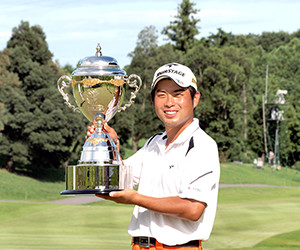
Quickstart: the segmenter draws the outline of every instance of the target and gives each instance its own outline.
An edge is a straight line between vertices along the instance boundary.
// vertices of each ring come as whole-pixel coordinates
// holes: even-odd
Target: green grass
[[[130,249],[130,238],[127,233],[127,229],[132,213],[132,206],[115,205],[110,202],[101,201],[99,206],[79,205],[55,205],[38,203],[26,203],[22,204],[7,202],[1,204],[0,209],[0,248],[3,249],[105,249],[109,250],[122,249]]]
[[[219,201],[217,214],[212,234],[208,242],[204,243],[205,249],[257,249],[256,246],[260,246],[263,249],[279,249],[273,245],[270,248],[268,239],[288,232],[300,230],[300,215],[299,211],[300,205],[300,188],[226,188],[219,191]],[[300,241],[298,246],[300,250]],[[284,249],[290,249],[288,246]]]
[[[106,201],[101,201],[85,205],[63,205],[42,203],[42,201],[60,199],[59,192],[65,189],[64,182],[55,183],[38,181],[30,178],[0,171],[0,200],[27,200],[27,202],[0,202],[0,249],[101,249],[108,250],[112,249],[125,250],[130,250],[130,237],[127,233],[127,228],[131,218],[133,206],[121,205]],[[204,250],[217,249],[239,249],[278,250],[300,249],[300,179],[300,173],[290,169],[282,169],[276,172],[266,166],[264,170],[253,169],[251,165],[223,164],[221,170],[221,183],[234,183],[239,184],[254,183],[294,187],[261,188],[237,187],[220,189],[218,206],[216,218],[212,234],[208,242],[203,242]]]
[[[277,235],[269,238],[261,242],[254,247],[257,249],[276,249],[274,248],[281,249],[299,249],[300,243],[300,239],[299,234],[300,236],[300,230],[295,230],[297,231],[294,231]]]
[[[135,153],[133,149],[132,148],[132,138],[130,138],[127,142],[126,144],[122,145],[121,146],[121,154],[124,159],[126,159]],[[145,138],[141,139],[140,139],[138,143],[138,149],[142,148],[147,141],[149,139],[143,139]]]
[[[281,168],[281,170],[277,170],[275,171],[271,168],[267,166],[264,166],[264,170],[260,169],[253,168],[253,164],[242,164],[242,165],[231,163],[221,164],[221,172],[220,183],[224,184],[228,183],[233,184],[263,184],[285,186],[300,186],[300,172],[289,168]]]
[[[60,192],[65,189],[65,182],[47,182],[39,181],[35,179],[5,172],[0,169],[0,200],[14,200],[37,201],[43,201],[61,199]]]
[[[62,198],[59,193],[65,189],[65,182],[49,182],[41,181],[31,178],[5,172],[0,170],[0,200],[16,200],[39,201],[53,200]],[[295,170],[283,168],[279,171],[273,171],[270,167],[265,167],[264,170],[254,169],[251,164],[240,165],[231,163],[221,164],[221,174],[220,183],[239,184],[263,184],[283,186],[300,186],[300,173]]]
[[[39,203],[17,203],[9,202],[1,203],[0,210],[0,249],[106,249],[130,250],[130,238],[126,231],[131,217],[133,206],[115,204],[108,201],[101,201],[87,205],[59,205]],[[202,244],[205,250],[212,249],[282,249],[300,248],[299,236],[300,224],[300,216],[299,209],[300,205],[299,188],[282,188],[279,192],[278,188],[227,188],[220,190],[218,210],[212,234],[210,240]]]

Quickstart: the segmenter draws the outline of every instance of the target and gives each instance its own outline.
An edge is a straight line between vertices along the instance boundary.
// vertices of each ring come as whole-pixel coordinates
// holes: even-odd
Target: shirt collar
[[[182,132],[172,144],[178,144],[183,143],[188,139],[189,139],[191,135],[195,132],[195,130],[199,129],[199,120],[197,118],[193,118],[193,122],[186,128]]]
[[[168,147],[168,149],[172,147],[172,145],[183,143],[190,138],[190,137],[194,132],[195,130],[199,129],[199,121],[197,118],[193,118],[193,122],[186,128],[181,133],[174,142],[171,143]],[[160,139],[156,141],[158,146],[161,150],[165,150],[166,140],[167,142],[167,136],[165,131],[160,137]]]

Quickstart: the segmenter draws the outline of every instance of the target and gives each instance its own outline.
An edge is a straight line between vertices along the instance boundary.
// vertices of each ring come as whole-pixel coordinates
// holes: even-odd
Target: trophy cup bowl
[[[65,75],[60,77],[57,83],[58,89],[62,95],[67,106],[75,111],[81,112],[90,122],[97,121],[97,126],[96,131],[85,141],[78,165],[66,166],[66,190],[62,191],[61,195],[103,194],[107,195],[109,192],[121,190],[124,188],[120,178],[121,163],[119,153],[114,142],[106,132],[102,131],[103,121],[109,121],[117,112],[124,111],[133,103],[137,93],[141,86],[142,82],[139,76],[135,75],[126,76],[126,72],[120,69],[116,60],[112,57],[102,56],[100,44],[98,44],[95,56],[87,57],[82,60],[78,68],[72,73],[71,77]],[[131,93],[130,102],[121,107],[125,91],[124,87],[125,83],[136,90]],[[77,107],[70,103],[68,94],[64,90],[72,86],[73,94]]]

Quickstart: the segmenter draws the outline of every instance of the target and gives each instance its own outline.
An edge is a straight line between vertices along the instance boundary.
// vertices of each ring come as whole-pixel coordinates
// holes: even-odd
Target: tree
[[[40,26],[30,27],[28,22],[21,22],[18,28],[14,28],[11,39],[7,42],[7,48],[3,51],[10,60],[6,67],[10,71],[21,81],[11,92],[16,98],[6,98],[4,103],[7,116],[2,133],[2,146],[0,154],[1,162],[2,167],[9,167],[9,171],[20,170],[32,173],[37,170],[43,168],[60,168],[70,158],[72,145],[77,138],[79,134],[84,133],[83,126],[84,119],[78,115],[73,113],[67,109],[56,87],[56,82],[60,74],[59,68],[51,61],[52,54],[48,49],[45,35]],[[9,82],[5,82],[5,88],[9,89]],[[6,150],[2,149],[6,146]]]
[[[272,82],[270,82],[269,91],[274,98],[278,89],[287,90],[287,94],[285,97],[287,105],[281,105],[280,109],[284,111],[284,121],[280,122],[280,161],[290,166],[294,164],[295,162],[300,160],[300,149],[299,145],[300,137],[300,96],[300,87],[299,83],[300,79],[300,73],[299,69],[300,61],[300,38],[294,38],[290,42],[275,49],[267,55],[267,58]]]
[[[220,28],[218,28],[218,30],[216,34],[211,34],[206,38],[201,38],[200,42],[205,46],[208,47],[218,47],[233,46],[239,48],[249,49],[252,48],[252,49],[258,46],[259,46],[259,41],[260,37],[257,35],[252,34],[242,35],[233,35],[230,31],[229,33]],[[250,50],[249,53],[251,53]]]
[[[0,51],[0,142],[0,166],[5,166],[8,170],[12,170],[13,162],[18,160],[22,158],[22,150],[19,150],[20,146],[18,143],[12,145],[10,140],[6,137],[5,128],[11,119],[14,119],[13,114],[10,112],[12,108],[15,109],[22,108],[22,105],[17,106],[13,104],[16,103],[25,104],[25,100],[24,95],[20,89],[18,88],[21,84],[19,80],[17,75],[8,71],[8,69],[10,66],[9,58]]]
[[[243,156],[243,152],[247,151],[247,140],[244,136],[245,128],[243,111],[245,108],[243,86],[248,90],[249,88],[248,84],[252,65],[250,61],[246,56],[244,51],[233,47],[215,48],[207,48],[200,42],[188,51],[185,57],[185,64],[190,67],[196,75],[201,96],[200,102],[195,111],[195,116],[199,118],[201,127],[216,140],[220,151],[220,157],[223,162],[228,159],[235,160],[241,160]],[[246,91],[247,97],[250,101],[251,97]]]
[[[234,35],[233,37],[232,33],[227,33],[220,28],[218,28],[218,32],[215,34],[211,34],[208,38],[209,44],[214,47],[219,47],[232,45],[234,41]]]
[[[199,32],[197,24],[200,20],[199,18],[195,18],[195,16],[200,10],[193,8],[196,4],[191,2],[188,0],[183,0],[181,4],[177,7],[177,15],[175,16],[175,20],[170,22],[170,24],[163,29],[162,34],[166,35],[171,41],[175,43],[175,48],[182,51],[186,51],[193,47],[195,41],[195,37]]]
[[[281,31],[279,32],[263,32],[259,40],[258,45],[260,45],[263,47],[265,51],[270,52],[274,49],[280,47],[280,46],[288,43],[291,39],[291,35],[286,32]]]
[[[134,50],[130,55],[132,58],[131,64],[126,69],[128,75],[132,74],[136,74],[140,76],[143,82],[142,87],[138,94],[134,104],[124,112],[122,112],[116,115],[115,119],[112,120],[112,124],[119,134],[121,139],[121,145],[125,143],[130,137],[132,140],[133,151],[138,150],[138,143],[140,139],[149,137],[156,133],[164,130],[162,124],[155,114],[150,95],[153,76],[158,67],[170,62],[178,62],[182,61],[182,56],[180,52],[175,50],[170,44],[158,47],[157,44],[157,38],[155,26],[150,26],[144,28],[139,34],[136,46]],[[126,88],[126,93],[129,94],[131,90]]]
[[[141,77],[143,84],[137,96],[134,104],[124,112],[118,113],[112,123],[120,135],[121,141],[121,145],[130,138],[132,139],[132,143],[133,151],[137,151],[138,147],[138,143],[141,138],[145,138],[151,135],[152,132],[156,129],[155,124],[154,114],[150,99],[150,86],[155,68],[154,64],[155,51],[157,47],[157,32],[154,26],[147,26],[139,34],[135,49],[129,55],[132,59],[131,64],[126,69],[127,75],[136,74]],[[133,90],[125,86],[126,88],[127,100],[129,97],[129,93]]]
[[[67,75],[71,75],[72,73],[75,69],[71,64],[66,64],[63,68],[62,66],[62,71]]]

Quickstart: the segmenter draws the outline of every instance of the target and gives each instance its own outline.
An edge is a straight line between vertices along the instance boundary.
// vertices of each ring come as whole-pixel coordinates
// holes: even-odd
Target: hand
[[[138,196],[139,195],[137,191],[130,189],[125,189],[127,190],[119,191],[113,191],[109,193],[109,196],[106,195],[96,194],[97,197],[113,201],[117,203],[124,204],[135,204],[135,201]]]
[[[110,136],[114,143],[118,146],[119,144],[119,138],[116,132],[113,128],[108,125],[107,121],[103,121],[103,127],[102,129]]]
[[[103,121],[103,125],[102,129],[110,136],[117,146],[118,143],[119,145],[119,138],[117,134],[113,128],[108,125],[107,121]],[[87,131],[86,138],[87,139],[96,131],[97,125],[96,121],[94,121],[87,127]]]
[[[97,126],[96,121],[94,121],[91,123],[90,124],[87,128],[86,140],[87,139],[95,132]]]

